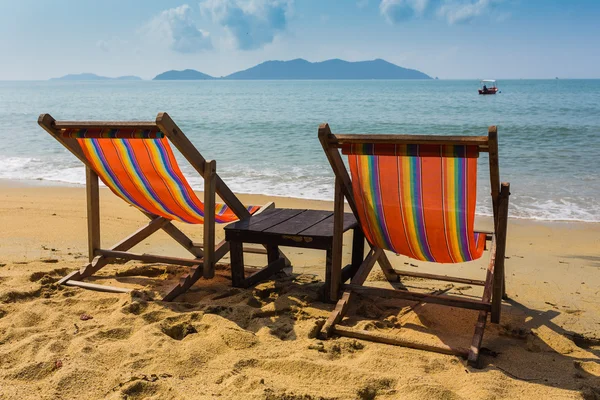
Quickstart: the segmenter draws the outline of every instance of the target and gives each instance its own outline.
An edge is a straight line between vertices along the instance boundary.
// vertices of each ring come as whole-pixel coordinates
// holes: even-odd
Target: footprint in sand
[[[49,271],[41,271],[35,272],[30,275],[29,279],[31,282],[35,282],[39,281],[46,276],[53,279],[53,283],[54,282],[69,272],[70,272],[70,269],[66,268],[59,268]]]
[[[13,290],[0,294],[0,303],[15,303],[22,300],[27,300],[39,297],[41,292],[41,288],[39,288],[26,291]]]
[[[144,399],[149,397],[157,393],[158,389],[158,384],[142,380],[137,380],[132,382],[125,384],[123,388],[121,389],[121,393],[129,399]]]
[[[124,340],[130,337],[132,333],[132,328],[113,328],[111,329],[98,331],[91,336],[91,339],[102,340],[102,341],[106,340],[113,341],[120,340]]]
[[[12,378],[20,380],[29,381],[38,381],[48,376],[54,372],[57,368],[57,363],[53,361],[51,362],[37,362],[29,363],[22,367],[12,374]]]
[[[165,318],[160,325],[161,332],[175,340],[181,341],[187,336],[198,332],[193,322],[198,322],[203,318],[202,314],[197,313],[193,313],[188,316],[182,316]]]

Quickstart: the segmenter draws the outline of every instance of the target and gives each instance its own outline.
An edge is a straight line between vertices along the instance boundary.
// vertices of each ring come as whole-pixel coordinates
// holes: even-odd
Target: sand
[[[295,267],[292,275],[281,274],[248,290],[231,288],[227,258],[220,263],[215,280],[202,280],[173,304],[153,300],[175,283],[185,268],[132,262],[105,267],[93,281],[138,289],[130,294],[111,294],[55,285],[56,279],[87,262],[85,192],[82,187],[54,187],[8,182],[0,182],[0,399],[146,398],[165,399],[200,399],[217,397],[231,399],[461,399],[600,398],[600,304],[598,297],[600,278],[600,224],[510,220],[506,266],[509,301],[504,304],[501,325],[487,324],[484,340],[483,369],[472,369],[457,357],[345,338],[319,340],[315,334],[334,306],[318,300],[324,270],[324,252],[283,248]],[[364,298],[353,303],[345,324],[433,343],[468,346],[477,313],[429,304],[410,309],[415,303]],[[145,216],[101,188],[102,241],[109,246],[146,222]],[[459,266],[434,266],[390,255],[396,268],[433,273],[452,273],[483,280],[486,259]],[[185,251],[160,231],[133,251],[185,256]],[[275,197],[277,207],[332,209],[331,203]],[[403,281],[407,287],[433,291],[446,285],[413,279]],[[200,226],[178,226],[200,242],[202,231]],[[455,284],[450,293],[479,294],[478,289]],[[240,196],[245,203],[263,204],[272,199],[261,196]],[[368,285],[385,286],[377,267],[369,278]],[[248,265],[260,266],[266,263],[262,255],[248,256]],[[477,226],[489,228],[490,218],[478,218]]]

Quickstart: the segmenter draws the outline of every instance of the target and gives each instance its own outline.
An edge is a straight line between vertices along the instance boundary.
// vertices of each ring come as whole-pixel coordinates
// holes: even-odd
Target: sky
[[[299,58],[315,61],[337,58],[353,61],[381,58],[404,67],[417,69],[439,79],[518,78],[600,78],[600,0],[196,0],[0,0],[0,9],[3,19],[0,29],[0,80],[42,80],[71,73],[90,72],[106,76],[136,75],[148,80],[167,70],[195,69],[214,76],[223,76],[268,60],[288,60]]]

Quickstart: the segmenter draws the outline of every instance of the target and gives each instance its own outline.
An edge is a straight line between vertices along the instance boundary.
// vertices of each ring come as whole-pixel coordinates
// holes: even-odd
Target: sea
[[[498,125],[501,180],[511,182],[510,217],[536,220],[600,222],[600,80],[502,80],[498,82],[501,93],[490,96],[478,96],[478,80],[440,80],[230,81],[48,81],[0,82],[0,179],[37,181],[43,184],[80,185],[84,183],[84,167],[36,123],[40,113],[50,113],[56,120],[154,120],[158,112],[166,111],[206,158],[217,160],[217,171],[234,192],[326,200],[333,199],[333,175],[317,138],[319,123],[328,122],[334,133],[388,133],[466,135],[486,135],[489,125]],[[487,153],[480,156],[477,214],[491,215]],[[201,190],[203,185],[191,167],[180,157],[182,169],[195,189]]]

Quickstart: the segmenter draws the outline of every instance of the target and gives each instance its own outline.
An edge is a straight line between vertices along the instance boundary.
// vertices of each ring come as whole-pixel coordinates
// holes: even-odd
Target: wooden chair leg
[[[478,317],[476,324],[471,346],[467,357],[467,361],[469,365],[475,368],[480,368],[480,350],[487,320],[488,312],[484,311],[480,311]]]
[[[86,167],[86,187],[87,209],[88,239],[88,252],[89,262],[92,262],[95,256],[95,250],[101,248],[100,237],[100,226],[99,203],[99,181],[98,176],[90,167]]]
[[[333,252],[332,247],[326,249],[325,274],[325,283],[320,292],[323,302],[334,302],[338,300],[336,296],[333,295],[333,291],[335,290],[332,285],[332,256]],[[332,300],[335,297],[336,299]]]
[[[198,265],[191,268],[189,272],[181,277],[177,285],[176,285],[163,297],[162,301],[173,301],[177,297],[185,292],[191,288],[196,281],[202,277],[203,273],[203,265]]]
[[[215,260],[214,256],[215,248],[215,205],[216,175],[216,161],[212,160],[205,163],[204,187],[204,234],[203,239],[204,245],[203,250],[204,254],[203,273],[204,278],[209,279],[213,278],[215,274]]]
[[[507,231],[508,207],[510,184],[506,183],[502,183],[499,197],[498,206],[497,240],[494,273],[494,277],[492,298],[491,323],[500,323],[501,305],[502,299],[504,295],[504,271],[505,255]]]
[[[334,192],[333,236],[330,251],[328,254],[328,260],[330,260],[329,268],[330,274],[328,277],[329,287],[327,291],[329,296],[329,301],[337,301],[339,297],[342,266],[343,240],[344,203],[344,196],[342,190],[342,183],[336,176]]]
[[[378,262],[387,280],[392,283],[400,282],[400,276],[393,268],[386,254],[382,250],[380,257],[378,258]]]
[[[484,310],[479,312],[472,341],[467,358],[469,365],[476,368],[480,368],[480,350],[489,312]],[[483,302],[489,302],[491,297],[493,294],[493,287],[497,271],[496,268],[497,251],[498,243],[497,236],[495,236],[492,241],[490,251],[490,255],[482,299]]]
[[[321,330],[321,335],[325,340],[331,335],[335,325],[341,321],[348,309],[349,303],[352,297],[352,292],[348,290],[343,293],[329,317]],[[351,281],[352,284],[361,285],[364,283],[378,258],[382,254],[383,250],[379,249],[371,249]]]

